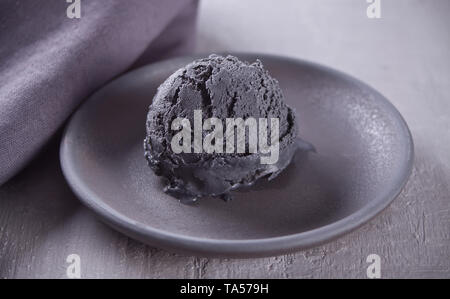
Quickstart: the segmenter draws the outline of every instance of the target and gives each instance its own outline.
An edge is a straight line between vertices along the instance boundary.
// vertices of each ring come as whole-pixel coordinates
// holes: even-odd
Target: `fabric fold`
[[[195,28],[196,0],[107,0],[97,0],[81,1],[81,19],[69,19],[65,11],[70,4],[60,0],[37,1],[31,0],[18,1],[10,0],[3,0],[0,5],[0,186],[26,165],[58,129],[81,102],[85,98],[111,79],[133,66],[141,65],[170,54],[178,54],[188,50],[192,43]]]

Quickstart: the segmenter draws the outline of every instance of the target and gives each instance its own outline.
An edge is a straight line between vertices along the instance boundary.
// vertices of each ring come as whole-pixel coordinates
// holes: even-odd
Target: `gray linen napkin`
[[[26,165],[61,126],[83,99],[114,77],[130,68],[183,52],[193,44],[197,0],[80,0],[80,18],[73,18],[75,0],[0,0],[0,186]]]

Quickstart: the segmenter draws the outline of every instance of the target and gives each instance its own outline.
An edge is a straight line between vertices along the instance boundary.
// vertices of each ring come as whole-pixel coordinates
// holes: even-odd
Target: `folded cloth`
[[[114,77],[130,68],[188,50],[193,40],[197,0],[48,0],[44,1],[28,0],[1,0],[0,5],[0,186],[25,166],[52,136],[81,102],[86,97]],[[81,13],[79,18],[74,18],[78,3]]]

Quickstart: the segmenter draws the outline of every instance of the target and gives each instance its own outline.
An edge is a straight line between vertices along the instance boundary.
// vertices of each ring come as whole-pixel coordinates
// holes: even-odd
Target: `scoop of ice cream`
[[[149,109],[146,126],[147,135],[144,142],[145,156],[149,165],[157,175],[163,176],[167,180],[166,192],[181,200],[192,200],[206,196],[221,196],[229,199],[229,192],[241,186],[249,186],[262,177],[273,178],[279,174],[290,162],[299,145],[297,137],[297,127],[294,112],[283,101],[283,94],[277,80],[271,77],[259,60],[250,64],[232,56],[211,55],[207,58],[197,60],[180,69],[170,76],[159,88]],[[201,111],[202,119],[217,118],[225,123],[227,119],[244,119],[253,118],[257,120],[261,118],[270,119],[275,118],[279,120],[279,158],[274,164],[261,164],[261,152],[250,152],[249,133],[245,135],[245,152],[218,152],[208,153],[195,151],[193,143],[191,152],[175,153],[171,145],[172,140],[177,132],[170,126],[176,118],[187,118],[190,124],[194,124],[194,111]],[[206,136],[210,131],[202,131],[202,137]],[[236,139],[233,146],[237,147]]]

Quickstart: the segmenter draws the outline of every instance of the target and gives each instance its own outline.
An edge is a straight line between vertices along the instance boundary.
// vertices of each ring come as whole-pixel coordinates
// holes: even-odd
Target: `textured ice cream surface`
[[[180,69],[173,74],[159,87],[148,112],[146,127],[146,137],[144,141],[145,156],[151,169],[166,180],[166,192],[177,198],[187,201],[207,196],[219,196],[229,199],[229,192],[239,187],[252,185],[255,181],[264,177],[273,178],[288,166],[299,147],[296,119],[293,110],[284,103],[283,96],[278,81],[270,76],[259,60],[253,63],[244,62],[233,56],[210,55],[209,57],[197,60]],[[279,119],[279,158],[275,164],[261,164],[261,152],[253,153],[248,152],[249,141],[246,135],[245,153],[193,153],[176,153],[172,150],[171,141],[177,131],[172,130],[171,123],[177,118],[185,118],[194,124],[194,110],[201,110],[203,119],[214,117],[224,121],[229,118]]]

